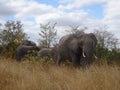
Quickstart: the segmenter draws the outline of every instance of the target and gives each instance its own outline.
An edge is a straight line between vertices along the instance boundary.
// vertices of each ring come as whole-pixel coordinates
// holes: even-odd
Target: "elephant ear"
[[[96,36],[92,33],[89,33],[89,36],[94,40],[95,44],[96,46],[97,44],[97,40]]]

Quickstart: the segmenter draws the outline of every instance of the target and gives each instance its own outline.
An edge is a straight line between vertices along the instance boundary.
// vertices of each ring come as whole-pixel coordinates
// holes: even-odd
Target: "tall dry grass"
[[[76,69],[69,66],[65,66],[57,67],[55,65],[51,64],[48,63],[48,64],[37,62],[28,62],[18,63],[13,60],[2,57],[1,59],[0,57],[0,90],[120,90],[120,67],[116,65],[108,66],[110,65],[105,64],[101,65],[103,66],[93,65],[88,69],[84,71],[80,69]]]

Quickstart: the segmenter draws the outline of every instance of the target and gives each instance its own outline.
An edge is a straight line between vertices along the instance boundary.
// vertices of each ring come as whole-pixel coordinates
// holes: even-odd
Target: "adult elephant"
[[[27,40],[23,40],[20,45],[24,45],[31,46],[36,46],[36,43],[32,42],[34,41]]]
[[[97,43],[97,40],[94,34],[93,33],[87,34],[83,32],[79,31],[79,32],[72,34],[67,35],[62,37],[59,42],[57,57],[57,65],[60,65],[61,63],[62,62],[68,59],[68,60],[72,61],[73,66],[76,67],[80,66],[80,62],[83,68],[90,64],[90,63],[92,60],[93,53]]]
[[[22,60],[27,54],[31,54],[35,52],[32,51],[39,51],[40,50],[39,47],[35,46],[29,46],[23,45],[19,45],[16,50],[16,59],[18,62],[22,61]]]

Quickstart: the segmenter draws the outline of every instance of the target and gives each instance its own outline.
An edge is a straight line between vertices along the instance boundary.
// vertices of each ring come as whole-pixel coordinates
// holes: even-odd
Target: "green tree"
[[[54,25],[50,25],[50,23],[48,23],[44,25],[42,24],[40,24],[40,34],[39,32],[40,40],[39,39],[40,44],[39,42],[40,47],[44,47],[48,48],[52,46],[52,45],[56,43],[56,40],[57,30],[55,29],[56,23],[52,24]]]
[[[105,30],[95,30],[95,32],[94,32],[97,38],[98,42],[98,44],[102,47],[112,49],[118,48],[119,40],[114,36],[115,35]]]
[[[98,58],[103,59],[103,58],[109,60],[114,60],[112,59],[116,60],[114,59],[118,60],[118,55],[119,57],[118,53],[119,54],[118,48],[119,50],[119,40],[113,35],[115,34],[111,34],[113,33],[106,31],[108,30],[104,30],[107,28],[103,28],[105,29],[95,30],[94,32],[97,38],[98,42],[96,49],[96,54]]]
[[[83,32],[88,28],[84,26],[83,27],[81,26],[70,26],[69,25],[70,29],[65,31],[69,34],[72,34],[78,32],[79,31]]]
[[[1,30],[0,35],[1,43],[4,45],[15,42],[20,42],[24,39],[28,37],[26,35],[23,31],[23,24],[19,21],[7,21],[4,25],[2,29]]]
[[[8,21],[3,25],[1,25],[0,36],[0,40],[3,47],[3,53],[9,56],[10,56],[14,57],[14,53],[16,48],[18,45],[22,40],[27,38],[27,36],[23,31],[23,24],[19,21]]]

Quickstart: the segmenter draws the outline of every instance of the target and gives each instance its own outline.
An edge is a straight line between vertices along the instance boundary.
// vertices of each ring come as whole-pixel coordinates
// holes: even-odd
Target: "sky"
[[[39,37],[38,33],[40,32],[40,24],[46,24],[49,22],[52,24],[57,23],[56,27],[58,31],[58,34],[59,38],[65,34],[66,34],[66,29],[69,29],[69,26],[85,26],[89,28],[85,31],[88,32],[88,33],[91,32],[96,29],[99,28],[104,29],[101,27],[107,26],[107,30],[112,33],[119,39],[120,39],[120,0],[0,0],[0,23],[4,23],[9,20],[17,20],[21,21],[24,25],[24,31],[27,33],[31,40],[36,41],[36,43],[39,38]]]

